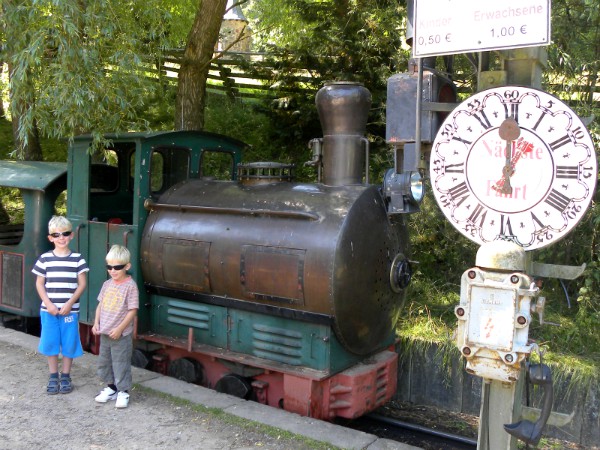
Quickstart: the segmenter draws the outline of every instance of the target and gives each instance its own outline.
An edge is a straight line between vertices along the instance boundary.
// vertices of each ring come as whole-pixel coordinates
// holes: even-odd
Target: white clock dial
[[[430,174],[433,191],[439,206],[449,221],[464,235],[479,244],[500,239],[516,242],[526,250],[539,249],[565,236],[582,218],[594,194],[597,176],[597,162],[592,140],[585,126],[574,112],[561,101],[547,93],[532,88],[508,86],[483,91],[464,101],[446,118],[433,144],[430,162]]]

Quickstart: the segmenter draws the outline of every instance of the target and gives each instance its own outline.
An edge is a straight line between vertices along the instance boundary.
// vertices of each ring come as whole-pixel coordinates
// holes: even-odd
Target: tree
[[[206,82],[227,0],[179,0],[175,2],[166,0],[109,0],[105,2],[87,2],[82,0],[42,1],[25,1],[5,0],[2,18],[4,50],[1,58],[10,64],[11,107],[16,131],[15,141],[21,143],[18,156],[27,158],[38,134],[50,137],[69,137],[85,132],[92,132],[100,143],[102,133],[146,129],[148,125],[143,116],[151,100],[161,97],[160,85],[152,77],[156,72],[155,62],[163,60],[163,49],[186,44],[180,74],[175,113],[177,129],[203,129]]]
[[[191,0],[170,1],[166,0],[108,0],[104,2],[87,2],[82,0],[42,1],[26,1],[7,0],[2,3],[2,52],[0,59],[10,65],[10,109],[17,134],[15,141],[22,144],[16,157],[27,157],[25,150],[37,136],[36,125],[41,136],[57,138],[71,137],[84,132],[93,133],[99,143],[102,133],[147,129],[148,125],[144,117],[148,104],[159,95],[160,85],[156,81],[156,70],[150,62],[163,58],[163,49],[182,44],[191,25],[195,9],[205,3]]]
[[[267,53],[268,66],[275,67],[274,71],[269,69],[259,72],[260,77],[268,79],[269,83],[282,91],[281,96],[285,96],[285,107],[264,109],[273,117],[272,122],[279,124],[272,139],[282,142],[282,146],[289,148],[292,143],[297,142],[297,148],[305,148],[307,141],[321,134],[313,97],[326,81],[350,81],[363,83],[372,94],[373,100],[367,132],[372,139],[371,152],[372,171],[375,177],[382,175],[382,166],[390,167],[389,154],[385,145],[385,103],[387,78],[396,73],[406,70],[409,54],[408,47],[404,44],[406,8],[405,3],[394,0],[351,1],[347,0],[280,0],[262,1],[255,0],[245,13],[252,21],[253,39],[259,49]],[[298,172],[313,170],[304,168],[297,160]],[[293,152],[290,148],[289,153],[305,158],[300,151]],[[308,74],[301,81],[298,74]]]
[[[223,15],[225,11],[227,0],[200,0],[194,22],[188,36],[186,45],[178,76],[178,85],[175,115],[175,128],[183,130],[202,130],[204,126],[204,114],[206,91],[209,67],[218,38]]]
[[[22,123],[21,119],[24,111],[33,107],[35,95],[34,89],[31,80],[31,71],[26,71],[22,90],[23,94],[17,98],[12,95],[9,96],[16,99],[13,105],[12,122],[13,136],[16,149],[16,154],[20,155],[24,160],[37,160],[41,159],[41,147],[39,139],[39,134],[36,122],[34,121],[25,133],[25,138],[22,138],[20,131]],[[3,4],[0,13],[0,17],[4,18],[6,9],[10,11],[14,4],[13,0],[7,0]],[[14,40],[8,38],[3,46],[9,54],[13,51]],[[9,61],[8,68],[9,78],[14,68],[14,64]],[[2,21],[2,25],[3,36],[6,29],[6,21]],[[5,214],[3,207],[1,211]]]

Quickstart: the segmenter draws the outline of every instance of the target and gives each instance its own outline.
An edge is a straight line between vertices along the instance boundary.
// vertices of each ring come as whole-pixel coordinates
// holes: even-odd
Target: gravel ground
[[[198,411],[192,406],[147,389],[134,389],[131,393],[131,399],[128,409],[115,409],[114,402],[103,404],[96,403],[93,398],[103,387],[96,377],[93,369],[75,361],[72,371],[74,390],[69,394],[47,395],[45,391],[48,370],[46,360],[42,355],[8,343],[0,342],[0,358],[2,369],[0,373],[0,449],[139,449],[162,448],[195,449],[265,449],[282,450],[328,448],[325,444],[314,445],[302,438],[266,434],[250,422],[245,424],[204,411]]]

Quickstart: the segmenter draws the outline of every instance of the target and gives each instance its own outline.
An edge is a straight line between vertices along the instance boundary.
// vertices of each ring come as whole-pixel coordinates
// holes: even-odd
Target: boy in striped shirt
[[[54,244],[54,249],[41,255],[36,262],[32,270],[36,276],[36,288],[42,302],[40,314],[41,324],[41,333],[38,351],[47,357],[50,375],[47,387],[47,394],[68,393],[72,390],[70,373],[73,359],[83,354],[78,327],[79,299],[87,285],[86,274],[90,269],[81,254],[72,252],[69,248],[69,244],[73,237],[71,222],[63,216],[52,216],[48,225],[49,234],[47,239]],[[59,378],[58,367],[58,357],[62,352],[62,370]]]

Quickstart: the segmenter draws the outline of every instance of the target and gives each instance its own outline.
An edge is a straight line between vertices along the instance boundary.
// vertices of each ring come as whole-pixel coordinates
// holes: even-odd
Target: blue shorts
[[[75,358],[83,355],[83,350],[81,344],[79,333],[78,313],[71,313],[67,316],[53,315],[46,311],[40,311],[41,327],[41,333],[38,351],[45,356],[58,356],[61,352],[64,357]]]

